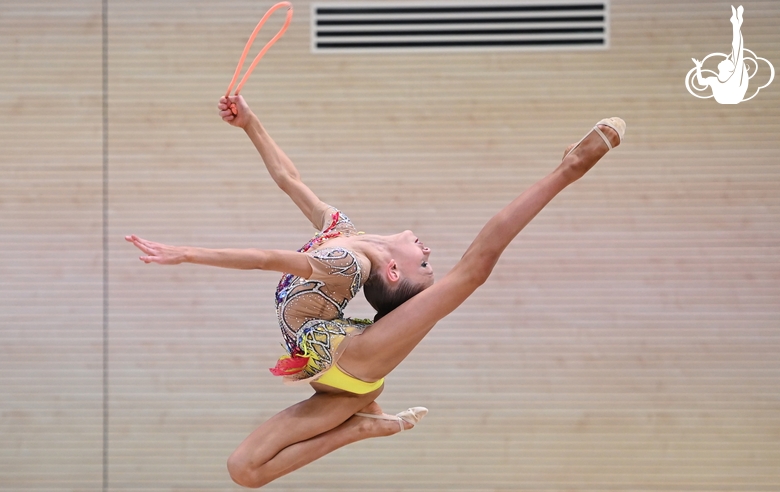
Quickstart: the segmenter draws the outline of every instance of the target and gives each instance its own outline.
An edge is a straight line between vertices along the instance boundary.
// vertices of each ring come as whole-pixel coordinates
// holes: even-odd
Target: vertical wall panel
[[[432,412],[412,433],[350,445],[266,487],[270,490],[774,490],[780,481],[780,361],[780,165],[780,93],[777,80],[751,101],[729,107],[688,95],[683,80],[694,59],[729,50],[731,31],[728,2],[610,2],[610,49],[577,51],[381,54],[315,54],[310,51],[310,2],[296,1],[293,25],[262,61],[242,93],[317,194],[347,212],[361,230],[383,234],[410,228],[434,250],[431,260],[439,278],[451,268],[490,215],[556,166],[563,149],[602,117],[618,114],[628,122],[627,140],[584,178],[554,200],[509,247],[490,280],[456,312],[441,322],[388,380],[380,402],[389,413],[424,404]],[[258,424],[311,392],[284,387],[265,370],[281,352],[272,298],[278,274],[142,264],[122,236],[131,232],[161,242],[217,247],[297,248],[312,235],[307,222],[273,183],[244,133],[221,122],[215,109],[250,31],[272,2],[165,2],[110,0],[109,5],[110,414],[109,491],[237,490],[224,469],[229,452]],[[39,257],[0,260],[3,275],[2,354],[3,433],[13,437],[0,445],[1,488],[53,490],[26,458],[48,456],[56,466],[71,463],[72,483],[89,484],[100,475],[100,429],[84,430],[98,418],[100,301],[99,107],[80,98],[99,99],[99,18],[75,31],[88,37],[54,62],[27,48],[54,13],[17,6],[1,19],[12,34],[3,58],[2,93],[8,115],[19,109],[19,79],[44,72],[33,85],[56,111],[54,126],[43,133],[51,144],[18,151],[17,139],[34,137],[38,115],[28,110],[3,125],[2,249],[12,254],[32,248]],[[745,5],[744,45],[777,65],[780,58],[780,7],[773,1],[752,1]],[[72,450],[57,445],[41,450],[47,424],[58,426]],[[282,25],[281,11],[267,25],[253,53]],[[69,56],[84,63],[81,49],[95,57],[88,69],[72,70]],[[354,316],[372,315],[362,296],[349,307]],[[54,23],[53,32],[78,18],[82,7],[68,6],[67,22]],[[24,11],[31,25],[8,20]],[[85,380],[93,382],[94,392],[79,393]],[[88,411],[68,414],[76,400]],[[52,94],[54,84],[66,84],[65,92]],[[45,308],[32,300],[50,296]]]
[[[0,489],[10,491],[36,490],[45,491],[100,491],[102,472],[102,244],[101,71],[100,2],[4,1],[0,7],[0,166],[0,437]]]

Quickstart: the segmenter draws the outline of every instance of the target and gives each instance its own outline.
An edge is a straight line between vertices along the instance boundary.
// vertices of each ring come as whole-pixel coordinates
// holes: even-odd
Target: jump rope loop
[[[273,13],[280,8],[287,7],[287,13],[285,23],[276,35],[262,48],[249,67],[236,88],[235,95],[239,95],[241,89],[260,60],[268,50],[286,31],[292,19],[293,12],[292,3],[285,1],[276,4],[270,8],[258,23],[248,40],[239,61],[233,77],[226,92],[225,97],[229,96],[237,80],[248,53],[257,35],[264,24]],[[230,107],[233,114],[237,114],[236,106],[232,103]]]

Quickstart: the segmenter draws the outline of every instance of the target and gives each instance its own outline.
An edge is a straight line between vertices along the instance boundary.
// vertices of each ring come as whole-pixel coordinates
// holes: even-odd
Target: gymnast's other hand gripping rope
[[[241,89],[260,60],[268,50],[284,33],[287,29],[291,21],[293,12],[292,3],[285,1],[276,4],[269,9],[259,22],[249,38],[238,63],[236,70],[227,90],[225,97],[229,96],[238,78],[240,72],[249,50],[261,28],[273,12],[283,7],[287,7],[287,16],[284,24],[277,34],[263,47],[245,73],[235,91],[235,96],[239,95]],[[233,114],[237,114],[236,105],[231,103],[230,108]]]

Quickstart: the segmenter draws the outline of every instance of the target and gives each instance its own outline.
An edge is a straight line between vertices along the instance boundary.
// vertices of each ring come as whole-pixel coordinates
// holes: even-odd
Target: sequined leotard
[[[320,246],[329,239],[359,234],[348,217],[332,206],[324,210],[321,231],[298,251],[303,252],[313,251],[307,255],[313,273],[307,280],[287,273],[280,280],[276,293],[277,314],[287,352],[270,371],[276,375],[283,376],[287,382],[310,382],[315,380],[332,366],[346,347],[350,337],[360,333],[372,323],[368,320],[344,318],[344,310],[349,302],[359,291],[367,277],[362,271],[360,262],[353,252],[340,247],[330,248]]]

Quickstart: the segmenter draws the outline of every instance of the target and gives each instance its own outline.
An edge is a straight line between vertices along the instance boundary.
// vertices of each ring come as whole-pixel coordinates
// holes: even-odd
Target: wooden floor
[[[729,2],[613,0],[610,4],[610,46],[607,50],[376,54],[314,54],[310,48],[310,2],[297,0],[292,27],[262,61],[242,93],[316,193],[349,214],[359,228],[379,234],[411,229],[433,249],[431,260],[439,278],[451,268],[490,215],[556,166],[563,149],[604,116],[619,115],[628,122],[627,139],[586,177],[554,200],[509,248],[489,281],[457,311],[441,322],[388,380],[380,402],[389,413],[424,404],[431,412],[415,431],[349,446],[268,486],[268,490],[535,491],[776,491],[780,485],[780,85],[777,79],[749,102],[728,106],[690,96],[683,81],[695,58],[730,50]],[[277,274],[143,264],[122,237],[131,232],[156,241],[212,247],[297,248],[311,236],[310,225],[271,181],[248,138],[216,117],[216,100],[224,93],[246,38],[271,2],[107,0],[107,56],[104,64],[101,1],[6,0],[0,4],[0,321],[0,491],[238,491],[225,472],[226,457],[255,426],[311,391],[283,386],[267,372],[281,351],[272,298]],[[780,62],[780,3],[759,0],[745,3],[744,46],[775,64]],[[362,296],[349,309],[354,316],[372,315]],[[282,14],[269,21],[264,42],[281,23]],[[769,80],[765,65],[754,81]]]

